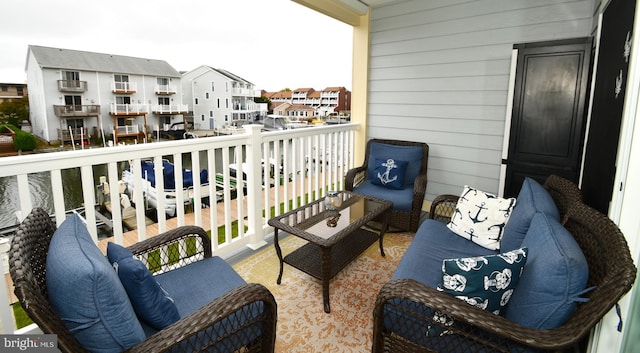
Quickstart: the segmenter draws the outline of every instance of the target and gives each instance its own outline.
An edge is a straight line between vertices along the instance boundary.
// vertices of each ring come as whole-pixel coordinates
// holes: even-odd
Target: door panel
[[[592,41],[590,37],[559,41],[521,44],[514,46],[518,50],[518,54],[508,155],[506,162],[506,174],[504,195],[508,197],[517,196],[523,179],[528,176],[542,182],[551,174],[556,174],[577,182],[584,138],[584,133]]]
[[[598,65],[595,81],[593,106],[585,156],[584,168],[581,186],[585,202],[589,205],[607,215],[613,191],[616,168],[616,162],[625,94],[626,80],[629,64],[630,49],[636,1],[614,0],[607,7],[603,15],[598,60]]]

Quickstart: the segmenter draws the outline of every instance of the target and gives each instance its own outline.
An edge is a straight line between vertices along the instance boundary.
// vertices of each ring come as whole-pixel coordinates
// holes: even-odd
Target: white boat
[[[175,189],[175,169],[173,164],[167,160],[163,160],[163,177],[164,191],[159,193],[156,187],[154,165],[153,161],[141,160],[142,174],[142,188],[144,199],[148,207],[157,208],[159,195],[160,194],[164,195],[164,202],[165,212],[168,216],[172,217],[176,215],[178,192],[182,192],[182,196],[184,201],[184,205],[192,204],[195,193],[193,182],[193,172],[188,169],[182,169],[183,185],[182,191]],[[210,201],[209,188],[209,178],[207,169],[200,170],[200,179],[201,185],[199,186],[200,196],[204,205],[209,205]],[[134,196],[135,178],[130,167],[123,171],[122,179],[126,186],[126,191],[134,203],[137,201]],[[216,202],[220,201],[219,195],[216,194]]]

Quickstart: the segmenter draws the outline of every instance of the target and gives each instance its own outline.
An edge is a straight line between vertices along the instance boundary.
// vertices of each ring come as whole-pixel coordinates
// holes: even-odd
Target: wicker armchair
[[[454,297],[411,279],[396,279],[385,284],[378,295],[374,311],[373,352],[475,352],[566,351],[570,348],[578,347],[600,320],[632,286],[635,280],[636,270],[623,234],[609,218],[579,201],[579,190],[571,183],[554,177],[544,185],[558,206],[564,219],[564,227],[573,235],[588,261],[589,275],[587,286],[596,288],[584,295],[590,301],[579,304],[576,310],[566,323],[556,329],[542,330],[532,329],[515,323],[505,318],[470,305]],[[423,324],[428,322],[446,332],[445,336],[426,339],[438,348],[429,349],[388,330],[387,327],[400,325],[406,329],[424,330]],[[446,214],[457,201],[457,196],[448,195],[440,198],[432,206],[430,217],[446,219]],[[434,321],[434,311],[454,319],[455,324],[449,327]],[[393,322],[399,318],[403,319],[403,323]],[[412,317],[413,321],[406,320],[407,316]],[[391,311],[395,315],[385,315]]]
[[[239,336],[246,335],[259,338],[248,346],[239,349],[243,352],[273,352],[275,343],[276,303],[271,293],[260,284],[246,284],[235,288],[173,324],[158,332],[126,352],[138,352],[196,351],[195,345],[209,352],[221,352],[228,351],[230,341],[242,340]],[[51,239],[56,229],[48,214],[42,209],[34,209],[19,227],[12,241],[9,256],[11,277],[14,283],[15,293],[26,312],[44,333],[57,334],[58,348],[63,352],[86,352],[50,306],[45,278],[47,253]],[[158,258],[166,260],[178,253],[183,254],[189,252],[165,244],[176,243],[183,247],[185,238],[194,238],[203,246],[198,246],[201,257],[212,257],[210,242],[202,227],[186,226],[169,231],[136,244],[129,249],[136,255],[158,251],[171,251],[172,256],[162,256]],[[251,305],[263,307],[262,313],[256,317],[249,318],[247,314]],[[180,266],[188,265],[193,257],[191,252],[189,258],[185,257],[178,260]],[[235,323],[233,328],[218,324],[225,319]]]
[[[358,187],[364,184],[367,180],[367,172],[369,168],[372,148],[372,144],[383,144],[396,146],[413,147],[418,147],[422,149],[422,157],[419,172],[413,183],[413,191],[410,210],[404,210],[394,207],[389,211],[388,218],[388,223],[389,227],[401,230],[405,230],[415,232],[418,227],[425,195],[427,183],[427,169],[429,149],[428,145],[424,143],[408,141],[379,139],[371,139],[367,143],[364,162],[362,166],[354,168],[348,171],[345,176],[345,190],[352,191],[358,193]],[[387,199],[382,192],[371,196]],[[396,155],[397,158],[402,159],[404,155]]]

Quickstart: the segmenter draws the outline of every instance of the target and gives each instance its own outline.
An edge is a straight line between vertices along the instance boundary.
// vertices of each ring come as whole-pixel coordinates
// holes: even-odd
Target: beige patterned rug
[[[330,296],[331,314],[323,312],[322,289],[320,281],[295,268],[285,264],[281,286],[276,284],[279,268],[278,258],[272,245],[233,266],[240,275],[248,282],[256,282],[265,285],[273,294],[278,305],[277,337],[275,351],[279,353],[296,352],[355,352],[370,352],[372,341],[372,314],[376,296],[383,284],[389,280],[413,237],[413,233],[387,233],[384,238],[384,249],[386,257],[380,255],[377,241],[330,281]],[[290,235],[285,240],[280,242],[284,256],[304,244],[304,240]]]

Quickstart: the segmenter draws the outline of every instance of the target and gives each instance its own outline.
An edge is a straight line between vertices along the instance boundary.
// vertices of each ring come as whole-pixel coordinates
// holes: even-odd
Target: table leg
[[[277,285],[281,284],[281,281],[283,273],[283,269],[284,263],[281,249],[279,244],[278,237],[278,228],[274,228],[274,245],[279,261],[280,265],[279,274],[277,280]]]
[[[383,239],[384,235],[388,229],[388,217],[386,213],[384,214],[382,225],[379,234],[379,242],[380,252],[382,257],[385,257],[385,255],[383,247]]]
[[[322,250],[322,276],[323,296],[324,310],[326,313],[330,313],[329,292],[329,288],[331,269],[331,248],[324,248],[323,246]]]

